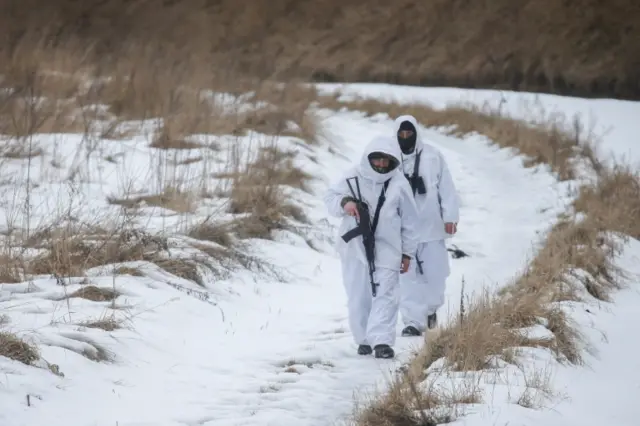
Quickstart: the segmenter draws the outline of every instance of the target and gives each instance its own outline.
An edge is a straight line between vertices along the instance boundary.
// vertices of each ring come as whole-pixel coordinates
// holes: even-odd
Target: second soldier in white
[[[456,233],[459,219],[459,198],[451,175],[444,157],[438,150],[422,141],[417,129],[417,121],[412,115],[402,115],[395,120],[395,135],[402,153],[402,165],[405,176],[410,182],[417,206],[420,223],[418,230],[418,238],[419,244],[409,272],[400,276],[400,286],[401,292],[400,311],[405,328],[401,331],[403,336],[419,336],[428,328],[434,328],[437,324],[437,310],[444,304],[446,280],[450,273],[449,258],[445,240]]]

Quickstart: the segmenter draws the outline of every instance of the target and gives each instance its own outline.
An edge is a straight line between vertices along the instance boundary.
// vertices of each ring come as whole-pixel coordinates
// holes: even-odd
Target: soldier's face
[[[390,160],[387,158],[376,158],[371,160],[371,164],[376,167],[379,168],[384,169],[388,168],[390,164]]]
[[[413,136],[414,132],[410,130],[401,130],[398,132],[398,136],[402,139],[407,139]]]

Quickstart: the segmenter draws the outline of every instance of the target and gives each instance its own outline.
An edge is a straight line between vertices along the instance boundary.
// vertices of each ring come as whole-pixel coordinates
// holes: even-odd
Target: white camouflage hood
[[[399,130],[402,123],[405,121],[412,123],[416,130],[416,142],[414,151],[410,154],[403,154],[399,147],[398,148],[401,156],[408,157],[415,155],[422,145],[422,141],[420,133],[418,129],[418,123],[415,117],[411,115],[403,115],[398,117],[394,121],[394,128],[393,139],[396,143],[397,146],[398,142],[397,135]]]
[[[371,141],[366,146],[360,161],[359,170],[363,177],[374,181],[378,183],[383,182],[391,177],[392,173],[396,171],[402,160],[400,148],[395,140],[384,136],[377,136]],[[388,155],[395,159],[396,163],[396,167],[388,173],[380,173],[372,168],[368,158],[370,154],[376,152],[380,152]]]

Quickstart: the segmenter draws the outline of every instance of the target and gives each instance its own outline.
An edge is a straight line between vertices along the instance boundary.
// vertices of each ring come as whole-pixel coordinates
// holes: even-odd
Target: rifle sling
[[[378,224],[380,211],[386,199],[386,191],[388,187],[390,179],[389,179],[384,182],[383,187],[379,196],[377,204],[372,223],[372,232],[375,236],[376,229]]]
[[[411,177],[407,176],[411,186],[414,197],[417,189],[416,181],[418,177],[419,173],[420,160],[421,158],[422,150],[421,150],[416,154],[416,158],[414,163],[414,167],[413,174]]]

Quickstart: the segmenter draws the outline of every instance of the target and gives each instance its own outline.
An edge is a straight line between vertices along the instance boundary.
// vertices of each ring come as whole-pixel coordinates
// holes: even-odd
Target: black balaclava
[[[398,133],[397,137],[400,148],[402,152],[406,155],[411,154],[414,150],[416,145],[417,137],[417,131],[414,125],[409,121],[403,121],[398,129]],[[408,138],[401,138],[399,134],[403,130],[409,130],[413,132],[412,136]]]
[[[394,157],[382,152],[373,152],[368,155],[368,159],[372,169],[379,173],[383,174],[387,174],[393,170],[397,167],[399,163]],[[389,161],[389,165],[386,167],[378,167],[373,164],[371,160],[380,159],[383,158],[387,158]]]

